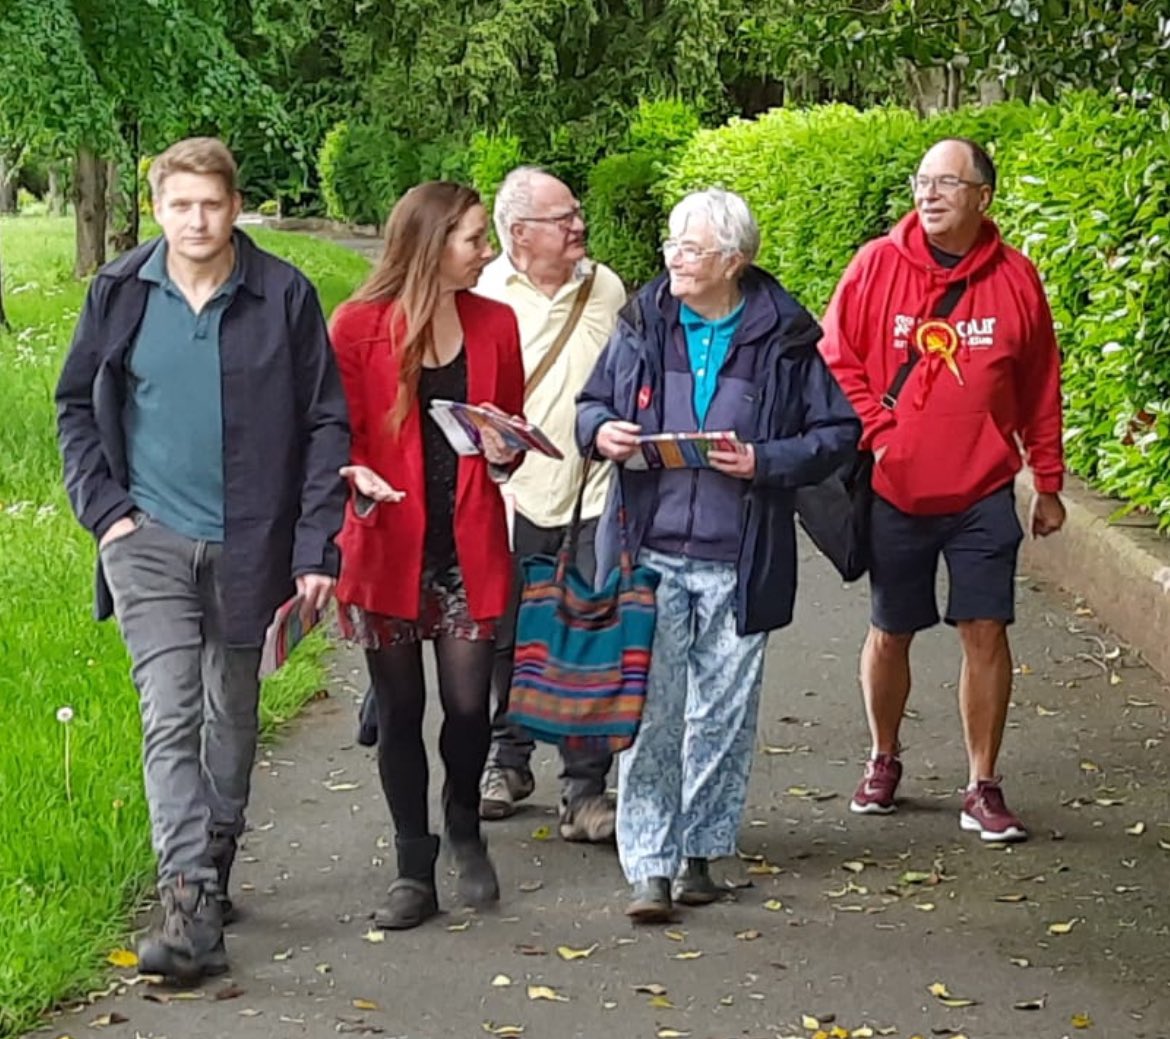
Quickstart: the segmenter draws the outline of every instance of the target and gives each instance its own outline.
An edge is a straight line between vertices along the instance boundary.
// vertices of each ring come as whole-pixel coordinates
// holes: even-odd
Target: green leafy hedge
[[[908,111],[885,107],[861,112],[842,105],[802,111],[776,110],[752,122],[734,121],[718,130],[700,131],[678,156],[657,191],[664,210],[689,190],[718,184],[741,193],[750,203],[763,231],[762,265],[776,273],[807,306],[822,311],[849,257],[863,242],[887,229],[911,204],[905,180],[930,142],[953,135],[974,137],[994,152],[1000,171],[1000,188],[993,212],[1007,239],[1036,261],[1049,293],[1063,349],[1067,457],[1070,468],[1100,488],[1156,515],[1163,529],[1170,528],[1170,135],[1170,107],[1160,102],[1144,106],[1078,93],[1053,106],[1011,103],[944,114],[924,121]]]

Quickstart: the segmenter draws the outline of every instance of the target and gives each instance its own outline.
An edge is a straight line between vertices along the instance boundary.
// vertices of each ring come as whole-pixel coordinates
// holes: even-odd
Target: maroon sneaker
[[[896,756],[889,754],[879,754],[866,763],[864,775],[854,794],[850,807],[851,812],[862,814],[890,814],[896,810],[895,793],[902,774],[902,764]]]
[[[973,832],[978,831],[982,840],[990,842],[1014,842],[1027,840],[1028,834],[1020,820],[1007,808],[999,780],[980,780],[974,788],[968,788],[965,795],[963,809],[960,815],[960,825],[963,830]]]

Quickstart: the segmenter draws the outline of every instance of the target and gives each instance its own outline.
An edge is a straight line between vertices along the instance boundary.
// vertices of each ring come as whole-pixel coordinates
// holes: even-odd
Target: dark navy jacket
[[[814,319],[767,273],[753,266],[745,272],[741,286],[747,304],[720,377],[730,369],[749,386],[736,419],[736,433],[756,449],[756,474],[740,498],[740,534],[737,559],[737,628],[740,634],[763,633],[791,622],[798,575],[792,492],[797,486],[820,482],[855,451],[861,427],[854,412],[815,349],[822,332]],[[578,399],[577,440],[582,452],[590,450],[602,423],[616,418],[638,423],[645,434],[678,431],[663,429],[666,359],[684,334],[679,323],[679,303],[670,295],[667,274],[644,287],[623,310],[616,330]],[[620,490],[626,506],[631,550],[638,551],[660,502],[660,472],[619,470]],[[597,544],[599,578],[615,565],[619,548],[617,518],[618,494],[615,486],[599,528]]]
[[[307,279],[293,266],[255,246],[243,232],[234,232],[241,282],[221,321],[220,340],[224,459],[225,532],[223,566],[228,643],[237,646],[258,646],[277,606],[293,592],[293,578],[307,572],[338,576],[341,556],[333,540],[342,523],[346,490],[337,470],[349,460],[349,427],[344,397],[317,294]],[[68,495],[79,521],[99,540],[115,521],[131,513],[122,415],[126,392],[126,358],[144,314],[150,284],[136,277],[158,240],[141,245],[101,269],[93,279],[57,387],[58,436]],[[112,612],[112,602],[99,559],[96,578],[96,614],[102,620]]]

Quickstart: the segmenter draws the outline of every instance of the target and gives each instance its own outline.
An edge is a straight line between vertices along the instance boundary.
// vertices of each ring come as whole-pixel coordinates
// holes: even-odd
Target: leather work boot
[[[675,901],[681,904],[691,906],[708,905],[718,900],[725,892],[712,880],[709,870],[709,861],[705,858],[688,857],[681,872],[674,882],[672,894]]]
[[[439,912],[435,882],[435,866],[439,849],[439,839],[432,834],[421,838],[396,839],[396,847],[399,877],[390,885],[387,900],[374,914],[375,925],[382,929],[401,930],[416,927]]]
[[[217,891],[216,896],[220,904],[222,924],[226,926],[235,922],[240,915],[229,894],[230,876],[237,850],[237,838],[228,834],[212,831],[209,840],[209,853],[217,873]]]
[[[479,814],[476,806],[455,805],[445,790],[444,802],[448,848],[457,876],[457,888],[461,901],[467,906],[481,908],[499,901],[500,894],[496,870],[488,854],[486,840],[481,836]]]
[[[185,983],[192,983],[203,977],[225,973],[228,968],[223,936],[221,909],[213,885],[188,885],[180,878],[177,882],[160,887],[160,894],[165,915],[162,924],[146,935],[138,944],[139,969],[141,973],[162,975]]]
[[[635,923],[645,924],[671,922],[674,918],[670,881],[667,877],[653,876],[632,885],[631,899],[624,913]]]

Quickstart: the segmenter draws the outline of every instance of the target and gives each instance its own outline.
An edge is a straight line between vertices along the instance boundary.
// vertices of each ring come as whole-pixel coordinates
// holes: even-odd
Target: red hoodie
[[[1058,492],[1062,486],[1063,468],[1060,360],[1050,312],[1038,274],[1029,259],[1003,242],[995,225],[987,219],[974,246],[953,269],[941,268],[932,256],[916,212],[911,212],[886,236],[870,242],[857,253],[838,285],[823,323],[822,354],[863,422],[862,448],[886,450],[874,469],[874,491],[905,513],[924,515],[957,513],[1011,481],[1022,465],[1021,446],[1033,473],[1037,492]],[[947,320],[937,325],[929,316],[951,281],[966,277],[969,284]],[[880,401],[912,349],[922,354],[892,410]]]

